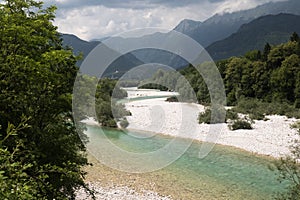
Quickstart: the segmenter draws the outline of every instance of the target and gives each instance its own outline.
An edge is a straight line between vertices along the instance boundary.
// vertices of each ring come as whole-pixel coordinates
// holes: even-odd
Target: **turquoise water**
[[[221,198],[226,199],[274,199],[274,194],[285,190],[286,183],[280,184],[277,179],[278,177],[276,173],[268,168],[273,165],[272,160],[265,157],[257,156],[245,151],[230,147],[216,145],[209,155],[203,159],[198,159],[198,154],[201,146],[201,142],[193,142],[186,152],[176,161],[169,166],[161,170],[156,177],[158,182],[161,180],[168,181],[166,177],[173,177],[172,180],[177,179],[178,190],[182,189],[182,192],[191,192],[190,200],[200,198],[200,193],[204,195],[210,193],[217,199]],[[173,138],[164,136],[158,135],[145,139],[132,137],[130,132],[124,132],[119,130],[109,129],[104,129],[103,134],[99,127],[88,126],[86,133],[90,139],[90,148],[96,152],[96,146],[101,146],[104,139],[107,138],[118,147],[127,151],[138,153],[144,153],[154,151],[161,148],[170,142]],[[183,145],[187,140],[181,139],[176,142],[178,146]],[[147,133],[140,133],[144,135]],[[177,187],[175,183],[174,187]],[[236,194],[236,196],[231,195]]]
[[[126,103],[134,101],[146,100],[151,99],[163,98],[167,98],[171,96],[170,95],[167,95],[163,96],[144,96],[127,99],[124,99],[118,100],[118,103]]]

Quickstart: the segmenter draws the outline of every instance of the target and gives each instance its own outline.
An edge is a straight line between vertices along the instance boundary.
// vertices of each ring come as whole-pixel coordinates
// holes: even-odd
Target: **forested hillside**
[[[263,50],[264,46],[267,42],[273,45],[277,45],[288,41],[290,36],[293,32],[300,33],[300,16],[296,15],[286,14],[281,14],[277,15],[269,15],[261,17],[248,23],[241,26],[238,31],[227,38],[216,42],[207,47],[207,50],[215,61],[218,60],[229,58],[233,56],[240,56],[251,50]]]
[[[258,50],[251,51],[240,57],[232,57],[226,60],[223,60],[216,63],[223,79],[226,91],[228,105],[237,105],[239,102],[251,99],[263,102],[276,102],[282,105],[288,105],[294,108],[300,108],[300,42],[298,34],[294,33],[291,37],[289,42],[274,46],[266,44],[262,52]],[[187,88],[181,87],[181,79],[187,78],[196,95],[199,103],[206,104],[210,104],[210,96],[206,84],[201,76],[194,67],[190,66],[178,72],[169,73],[162,71],[157,72],[152,79],[148,81],[168,88],[169,89],[178,91],[186,100],[191,99],[191,91]],[[200,70],[204,69],[208,70],[214,63],[204,63],[196,67]],[[287,112],[288,109],[282,109]],[[181,73],[184,77],[180,77]],[[296,111],[292,113],[296,114]]]

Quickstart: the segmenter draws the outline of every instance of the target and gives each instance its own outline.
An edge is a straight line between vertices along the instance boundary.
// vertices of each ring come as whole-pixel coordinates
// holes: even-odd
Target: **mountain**
[[[277,15],[270,15],[264,16],[254,20],[247,24],[241,26],[238,31],[227,38],[223,40],[216,42],[211,45],[206,49],[214,60],[218,60],[228,58],[232,56],[238,56],[242,55],[251,50],[257,49],[262,50],[267,42],[273,45],[281,44],[288,41],[293,32],[300,34],[300,15],[282,14]]]
[[[271,2],[257,7],[252,9],[237,12],[220,14],[215,15],[203,22],[195,21],[186,19],[180,22],[173,30],[180,32],[189,36],[198,42],[204,47],[206,48],[216,41],[222,40],[228,37],[239,30],[242,25],[249,23],[254,20],[260,17],[268,15],[276,15],[282,13],[300,15],[300,0],[288,0],[290,1],[276,2]],[[150,63],[159,62],[177,69],[181,68],[188,65],[186,61],[178,56],[167,52],[163,52],[160,50],[148,50],[133,53],[137,58],[146,63]],[[158,40],[163,41],[171,35],[173,34],[172,33],[156,34],[146,36],[149,38],[154,41],[154,40]],[[285,33],[281,38],[278,34],[276,39],[280,42],[284,42],[288,38]],[[252,49],[251,45],[250,47],[245,49]]]
[[[174,29],[175,30],[182,33],[189,35],[189,33],[195,32],[197,30],[202,26],[202,22],[186,19],[185,19],[179,23]]]
[[[63,45],[71,47],[76,55],[79,55],[81,52],[84,56],[84,57],[88,55],[96,46],[100,44],[100,42],[98,41],[90,41],[92,42],[85,41],[81,39],[74,35],[70,34],[61,34],[61,37],[63,41]]]
[[[260,17],[267,15],[276,15],[282,13],[300,15],[300,0],[290,0],[287,1],[265,4],[252,9],[236,12],[215,15],[203,22],[200,22],[186,19],[179,23],[174,29],[191,37],[200,43],[204,47],[209,47],[209,51],[218,59],[224,58],[230,55],[240,55],[241,51],[230,52],[230,49],[224,50],[227,47],[222,45],[229,45],[226,43],[223,44],[219,43],[212,45],[214,42],[222,40],[230,36],[238,31],[243,31],[244,28],[239,29],[242,25],[247,24]],[[163,50],[153,49],[142,49],[130,53],[121,57],[113,63],[109,70],[106,74],[110,75],[117,71],[123,71],[118,76],[122,75],[127,70],[142,63],[160,63],[164,65],[170,66],[175,69],[178,69],[188,65],[188,63],[178,55]],[[76,54],[83,52],[84,56],[88,55],[91,50],[96,46],[101,43],[101,40],[87,41],[82,40],[73,35],[68,35],[64,34],[62,36],[65,45],[72,46]],[[138,38],[111,38],[117,43],[123,44],[140,43],[142,39],[148,41],[148,43],[152,43],[153,41],[163,43],[170,40],[172,36],[172,32],[170,33],[156,33]],[[271,39],[272,35],[269,35],[267,39],[272,43],[273,40],[278,40],[280,42],[286,41],[288,31],[283,33],[278,34]],[[244,42],[244,49],[250,49],[261,46],[257,44],[255,45],[249,43],[249,47],[246,46],[247,42]],[[172,45],[181,45],[175,40]],[[225,51],[229,51],[228,55],[223,55]],[[236,40],[236,38],[229,40],[232,41]],[[252,38],[258,38],[258,35]],[[270,32],[274,34],[274,30]],[[264,42],[259,39],[259,42]],[[290,29],[284,29],[287,31]],[[78,63],[80,65],[82,61]]]
[[[206,47],[216,41],[224,39],[234,33],[239,29],[241,25],[248,23],[253,20],[259,17],[267,15],[274,15],[282,13],[286,13],[291,14],[300,15],[300,0],[288,0],[290,1],[276,2],[271,2],[257,7],[252,9],[240,11],[239,12],[227,13],[221,15],[217,14],[203,22],[200,22],[188,20],[184,20],[177,25],[174,29],[179,32],[183,33],[191,37],[201,44],[202,46]]]
[[[117,59],[107,67],[107,68],[103,74],[103,76],[108,77],[118,78],[120,77],[126,72],[131,69],[135,67],[143,64],[143,62],[136,58],[133,54],[129,53],[124,55],[123,55]],[[85,58],[86,58],[91,51],[101,43],[100,41],[92,41],[88,42],[81,39],[74,35],[66,34],[61,34],[61,37],[63,41],[63,46],[68,46],[72,48],[75,55],[79,55],[81,52],[83,55],[83,60],[78,61],[77,65],[80,66]],[[86,71],[84,72],[90,75],[97,76],[98,76],[97,72],[95,71]],[[112,51],[111,54],[114,54],[113,49],[108,51]]]

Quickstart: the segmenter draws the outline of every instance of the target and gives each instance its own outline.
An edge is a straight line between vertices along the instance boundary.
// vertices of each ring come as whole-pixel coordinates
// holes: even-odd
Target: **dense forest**
[[[227,104],[230,106],[237,106],[239,112],[251,113],[258,112],[259,108],[262,114],[285,114],[291,117],[300,117],[299,111],[300,105],[300,42],[298,34],[294,33],[289,42],[275,46],[271,46],[267,43],[262,53],[258,50],[251,51],[240,57],[232,57],[228,59],[216,62],[216,65],[223,79],[227,98]],[[190,66],[179,71],[179,72],[159,70],[151,79],[140,84],[140,88],[154,88],[166,90],[174,90],[180,93],[184,100],[191,100],[194,92],[196,95],[198,103],[206,105],[210,105],[210,95],[206,84],[203,78],[197,70],[209,70],[215,63],[203,63],[195,68]],[[183,84],[185,79],[188,81],[191,87],[187,87],[187,84]]]

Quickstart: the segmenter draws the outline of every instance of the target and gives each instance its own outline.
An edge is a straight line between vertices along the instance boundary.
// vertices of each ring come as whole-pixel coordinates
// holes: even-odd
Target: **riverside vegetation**
[[[232,130],[241,129],[252,129],[252,123],[256,120],[268,120],[266,115],[283,115],[290,117],[300,118],[300,40],[297,34],[293,33],[288,42],[275,46],[271,46],[267,43],[262,51],[258,50],[251,51],[240,57],[233,57],[217,62],[216,65],[224,81],[227,99],[227,104],[234,107],[227,110],[226,115],[225,122],[229,122],[229,126]],[[197,70],[205,70],[213,72],[212,67],[215,64],[207,62],[195,67],[191,66],[178,71],[180,72],[159,70],[152,78],[139,84],[141,88],[152,88],[177,91],[180,95],[182,100],[187,101],[191,100],[194,91],[196,95],[198,103],[209,106],[204,112],[199,114],[199,123],[223,123],[225,120],[217,117],[211,122],[210,94],[204,80]],[[276,165],[281,175],[282,180],[288,179],[292,182],[288,193],[278,195],[278,199],[298,199],[300,196],[300,167],[297,161],[300,157],[299,141],[295,141],[291,157],[283,158]],[[184,78],[191,84],[191,89],[184,86]],[[217,105],[216,109],[226,109]],[[243,118],[239,117],[238,113],[243,114]],[[299,128],[297,123],[293,128]]]
[[[251,51],[240,57],[233,57],[217,62],[216,65],[224,81],[228,106],[235,106],[231,111],[249,115],[249,119],[266,120],[265,115],[277,114],[291,117],[300,118],[300,40],[297,34],[293,33],[289,42],[279,45],[271,47],[267,42],[263,51],[257,50]],[[212,67],[214,63],[207,62],[195,67],[191,66],[178,71],[181,73],[175,72],[168,72],[160,70],[146,83],[141,83],[140,88],[154,88],[166,90],[174,90],[180,93],[182,99],[187,101],[193,99],[193,91],[196,95],[198,103],[205,105],[210,105],[210,97],[208,89],[204,80],[197,70],[204,70],[213,72]],[[210,119],[210,112],[200,113],[200,118],[200,123],[204,122],[207,123]],[[187,88],[184,83],[185,78],[190,84],[192,88]]]
[[[82,167],[89,164],[86,157],[85,147],[82,141],[87,142],[87,137],[83,134],[84,126],[75,127],[75,123],[91,115],[92,95],[96,101],[96,113],[99,123],[104,126],[117,127],[114,117],[118,119],[124,127],[128,124],[122,117],[129,114],[121,104],[117,104],[115,99],[126,97],[127,93],[116,86],[116,80],[100,79],[79,74],[78,81],[81,86],[81,97],[86,104],[82,105],[76,105],[78,119],[74,119],[72,113],[72,95],[74,82],[79,70],[75,63],[81,58],[74,55],[72,49],[63,45],[56,27],[52,23],[55,17],[54,13],[56,8],[52,6],[44,8],[43,3],[30,0],[7,0],[0,4],[0,92],[0,199],[74,199],[78,189],[83,188],[93,196],[93,191],[89,189],[84,181],[85,173]],[[97,83],[96,94],[92,94],[91,85]]]
[[[88,162],[85,153],[85,147],[80,139],[79,134],[84,138],[82,130],[75,130],[74,120],[72,116],[72,89],[78,69],[75,65],[79,57],[74,56],[72,50],[63,47],[57,28],[53,24],[55,7],[44,8],[42,3],[31,0],[5,0],[0,5],[0,86],[1,90],[0,97],[0,199],[74,199],[76,190],[83,187],[90,192],[84,180],[85,173],[82,169]]]
[[[93,194],[84,181],[85,173],[81,167],[88,165],[84,145],[81,140],[87,141],[83,132],[84,126],[75,128],[75,120],[72,115],[72,95],[74,82],[78,72],[77,62],[80,57],[74,55],[72,49],[63,47],[57,27],[53,26],[55,7],[43,8],[43,4],[30,0],[8,0],[0,5],[0,81],[0,184],[0,199],[75,199],[75,192],[80,188],[85,188],[89,193]],[[116,123],[113,119],[111,108],[110,97],[114,87],[116,98],[124,97],[127,93],[115,87],[116,81],[104,79],[99,81],[96,94],[96,112],[100,123],[105,126],[116,127]],[[80,75],[81,83],[88,88],[94,82],[96,78]],[[121,119],[126,112],[121,105],[116,105],[114,100],[113,105],[117,117]],[[84,119],[91,112],[83,107],[79,107],[81,114],[78,120]],[[82,96],[90,106],[92,93],[88,90],[82,90],[87,92]],[[121,124],[126,127],[126,121]]]
[[[82,167],[88,165],[84,145],[79,137],[88,142],[83,133],[84,127],[75,129],[75,120],[72,115],[72,97],[73,85],[78,72],[77,62],[80,57],[75,56],[70,48],[63,47],[57,27],[53,26],[55,7],[43,8],[43,4],[32,0],[5,0],[0,6],[0,90],[0,199],[74,199],[77,188],[83,188],[93,195],[93,191],[89,190],[84,180],[85,174]],[[263,52],[253,50],[242,57],[235,57],[216,63],[225,81],[228,104],[237,106],[232,111],[254,115],[249,118],[261,118],[267,114],[283,114],[293,117],[299,117],[300,99],[300,58],[299,37],[294,33],[289,42],[281,45],[272,47],[267,44]],[[81,83],[88,88],[88,84],[98,83],[95,97],[96,116],[102,126],[117,127],[117,123],[112,119],[117,118],[123,126],[127,126],[124,116],[130,115],[116,99],[125,97],[126,93],[116,86],[116,80],[103,79],[99,80],[95,78],[81,75]],[[289,193],[278,198],[296,199],[300,196],[299,191],[300,169],[296,159],[300,160],[299,145],[295,145],[293,152],[294,157],[287,158],[278,163],[277,167],[281,173],[281,178],[292,180]],[[198,103],[209,104],[209,94],[205,83],[199,74],[190,66],[180,71],[190,83],[197,96]],[[171,85],[168,89],[178,91],[188,101],[192,95],[192,91],[179,85],[174,85],[172,81],[178,75],[159,71],[153,79],[161,85]],[[85,106],[92,105],[92,91],[83,90],[87,105],[79,106],[80,120],[93,113]],[[209,70],[210,63],[204,63],[205,69]],[[237,114],[231,113],[229,117],[234,120]],[[166,77],[170,78],[168,84],[164,84]],[[185,80],[178,80],[183,86]],[[298,123],[294,127],[299,129]],[[274,104],[278,106],[265,106]]]

